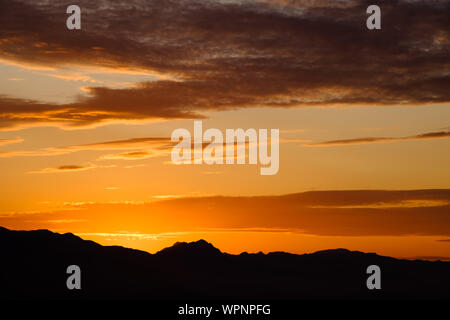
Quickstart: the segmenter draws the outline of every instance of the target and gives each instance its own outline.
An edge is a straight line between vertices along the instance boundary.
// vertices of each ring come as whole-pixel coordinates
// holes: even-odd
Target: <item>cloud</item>
[[[185,234],[187,234],[182,232],[166,233],[148,234],[136,233],[125,231],[120,232],[104,233],[78,233],[77,236],[96,236],[108,238],[105,240],[115,240],[119,239],[136,240],[158,240],[162,239],[175,238]]]
[[[132,165],[124,166],[125,169],[130,169],[135,168],[142,167],[146,166],[143,164],[139,164],[137,165]]]
[[[0,215],[0,225],[18,229],[49,228],[47,220],[88,219],[84,225],[75,224],[70,226],[72,232],[104,232],[114,232],[118,230],[137,230],[142,233],[179,232],[196,232],[212,230],[268,230],[329,236],[404,236],[408,235],[450,237],[450,190],[403,190],[399,191],[355,190],[353,191],[316,191],[278,196],[234,197],[215,196],[203,197],[156,196],[157,201],[143,202],[89,203],[71,204],[54,212],[28,213],[15,213],[11,215]]]
[[[116,150],[139,149],[153,148],[155,152],[168,149],[173,145],[170,138],[162,137],[137,137],[139,138],[134,138],[119,140],[103,141],[94,143],[77,145],[72,145],[57,147],[51,147],[34,150],[21,150],[4,152],[0,152],[0,157],[17,157],[22,156],[29,157],[52,156],[62,155],[80,151],[87,151]]]
[[[71,219],[65,220],[61,220],[55,219],[57,220],[50,220],[47,222],[54,224],[61,224],[70,223],[81,222],[85,222],[89,220],[84,219],[75,219],[69,220]]]
[[[147,159],[152,157],[155,156],[154,153],[146,151],[132,151],[134,152],[129,152],[117,154],[110,154],[104,155],[99,159],[106,160],[138,160]]]
[[[54,70],[76,65],[161,75],[167,78],[138,84],[131,88],[113,89],[99,86],[87,88],[89,95],[68,104],[52,104],[12,97],[0,97],[0,127],[48,123],[69,126],[83,126],[119,120],[202,118],[207,110],[223,110],[264,106],[277,107],[340,105],[399,105],[450,102],[450,82],[448,52],[450,44],[448,14],[450,3],[446,1],[379,0],[383,17],[382,30],[370,31],[365,27],[366,9],[371,2],[364,0],[340,1],[321,0],[309,1],[212,1],[188,0],[184,1],[160,0],[151,1],[133,0],[111,2],[104,0],[95,1],[81,0],[77,3],[82,9],[82,31],[68,31],[64,24],[66,3],[62,1],[28,1],[12,0],[0,3],[0,59],[20,66]]]
[[[0,139],[0,146],[2,146],[12,144],[20,143],[24,141],[22,138],[14,138],[10,139]]]
[[[113,186],[109,187],[106,187],[105,190],[117,190],[121,189],[118,187]]]
[[[171,139],[166,137],[140,137],[134,138],[120,140],[116,140],[79,145],[74,145],[65,147],[61,147],[61,149],[80,150],[99,150],[104,149],[108,150],[115,149],[128,148],[147,147],[150,145],[167,146],[165,145],[171,144]]]
[[[411,140],[424,140],[429,139],[450,138],[450,131],[442,131],[440,132],[433,132],[403,137],[371,137],[351,139],[334,140],[321,142],[316,143],[306,144],[306,146],[320,146],[318,147],[347,145],[362,144],[376,143],[391,142]]]
[[[90,76],[77,73],[67,74],[57,74],[45,73],[46,76],[52,77],[69,81],[73,81],[77,82],[79,81],[84,82],[95,83],[100,81],[98,81],[93,79]]]
[[[32,171],[29,173],[49,173],[64,172],[83,171],[91,169],[95,168],[93,167],[95,166],[90,166],[70,165],[64,165],[62,166],[61,166],[53,168],[47,168],[40,170],[36,171]]]
[[[159,156],[169,155],[173,146],[179,142],[172,142],[170,137],[137,137],[128,139],[104,141],[86,144],[72,145],[56,147],[51,147],[34,150],[21,150],[0,152],[0,158],[5,157],[41,157],[62,155],[80,151],[97,151],[120,150],[133,150],[116,154],[108,154],[104,155],[99,159],[108,160],[125,160],[142,159]],[[309,140],[290,138],[280,138],[279,143],[297,143],[309,141]],[[237,149],[242,148],[249,149],[249,143],[247,139],[244,143],[235,141],[233,146]],[[226,140],[223,145],[215,143],[203,142],[202,146],[202,150],[211,145],[217,147],[226,147]],[[191,141],[191,150],[195,151],[195,145],[193,139]],[[260,144],[257,141],[257,146]],[[16,142],[22,142],[18,140]]]
[[[167,109],[163,103],[159,107],[148,105],[152,99],[146,93],[135,88],[121,89],[93,88],[88,89],[94,95],[88,98],[80,98],[79,102],[68,104],[52,104],[0,96],[0,128],[4,130],[14,125],[18,125],[25,126],[35,124],[47,125],[56,124],[75,126],[84,126],[116,120],[170,119],[191,118],[201,118],[200,115],[192,111],[183,111],[181,107],[181,102],[176,106],[168,106],[172,103],[166,102]]]
[[[35,171],[31,171],[28,173],[53,173],[72,172],[76,172],[90,170],[98,168],[107,168],[116,167],[114,166],[101,166],[90,164],[88,165],[63,165],[58,167],[50,168],[46,168],[39,170]]]

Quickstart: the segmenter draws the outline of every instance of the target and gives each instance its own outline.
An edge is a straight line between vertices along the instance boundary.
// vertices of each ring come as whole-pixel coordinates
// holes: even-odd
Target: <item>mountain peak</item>
[[[155,254],[160,255],[177,255],[177,256],[181,255],[186,256],[184,255],[193,256],[214,256],[223,254],[219,249],[215,248],[212,244],[202,239],[192,242],[176,242],[173,246],[165,248]]]

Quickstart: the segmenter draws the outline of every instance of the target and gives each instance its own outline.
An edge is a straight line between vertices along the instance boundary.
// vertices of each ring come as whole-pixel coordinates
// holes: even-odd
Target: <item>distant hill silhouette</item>
[[[327,298],[384,298],[391,299],[420,298],[450,298],[450,262],[410,261],[342,249],[321,251],[311,254],[298,255],[281,252],[234,255],[223,253],[205,240],[188,243],[178,243],[155,254],[116,246],[102,246],[94,242],[84,240],[72,234],[58,234],[47,230],[27,231],[13,231],[0,227],[0,297],[4,299],[25,298],[57,298],[64,299],[81,298],[160,299],[241,299],[304,299]],[[71,290],[66,289],[66,267],[73,264],[80,266],[82,273],[82,290]],[[382,289],[371,291],[366,288],[366,267],[373,264],[380,266],[382,273]]]

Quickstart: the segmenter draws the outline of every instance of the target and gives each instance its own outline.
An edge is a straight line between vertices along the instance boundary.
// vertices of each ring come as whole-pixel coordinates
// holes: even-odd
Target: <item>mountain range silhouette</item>
[[[186,299],[359,299],[418,299],[450,298],[450,262],[411,260],[402,260],[370,253],[337,249],[299,255],[282,252],[260,253],[242,253],[238,255],[223,253],[205,240],[188,243],[179,242],[154,254],[117,246],[103,246],[92,241],[84,240],[70,233],[60,234],[46,230],[26,231],[14,231],[0,227],[0,299],[149,299],[165,300]],[[367,277],[366,270],[369,265],[378,265],[381,270],[381,290],[369,290],[366,285]],[[68,276],[66,270],[69,265],[78,265],[81,270],[81,290],[67,290],[66,283]]]

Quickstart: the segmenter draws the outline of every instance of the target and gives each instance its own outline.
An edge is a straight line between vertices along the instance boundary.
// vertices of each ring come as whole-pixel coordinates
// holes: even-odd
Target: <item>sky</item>
[[[366,29],[366,9],[373,1],[286,0],[76,1],[81,10],[81,30],[67,30],[66,1],[0,1],[0,225],[12,229],[49,229],[56,232],[70,232],[105,245],[121,245],[154,252],[178,241],[205,239],[227,253],[285,251],[300,253],[339,247],[405,258],[450,259],[450,78],[449,1],[377,1],[382,13],[382,30]],[[170,157],[172,132],[179,127],[193,131],[194,120],[202,120],[204,129],[280,129],[279,173],[262,177],[258,165],[173,165]]]

